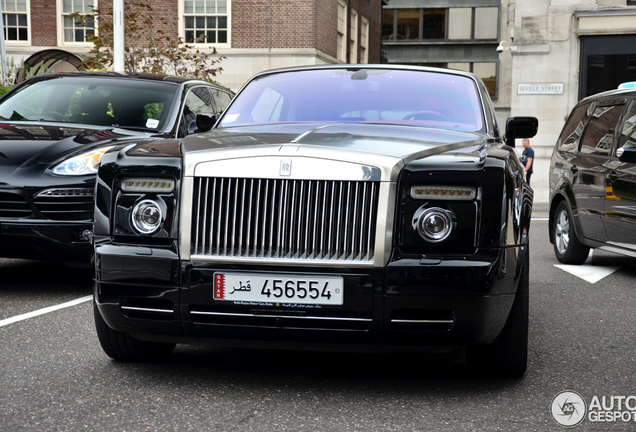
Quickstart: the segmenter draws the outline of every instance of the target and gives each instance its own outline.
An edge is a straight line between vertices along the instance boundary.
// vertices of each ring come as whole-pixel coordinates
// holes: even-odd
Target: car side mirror
[[[214,125],[221,115],[218,113],[200,113],[196,115],[196,126],[197,128],[196,132],[206,132],[210,130]]]
[[[530,138],[534,137],[538,130],[538,120],[534,117],[511,117],[507,119],[505,136],[506,144],[511,147],[515,147],[515,139]]]
[[[625,145],[625,146],[618,148],[616,152],[617,156],[620,161],[627,162],[636,162],[636,145]]]

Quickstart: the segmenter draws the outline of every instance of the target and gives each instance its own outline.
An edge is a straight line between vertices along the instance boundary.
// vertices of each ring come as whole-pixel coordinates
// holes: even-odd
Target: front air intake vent
[[[94,196],[93,189],[83,188],[79,189],[51,189],[40,192],[34,196],[34,204],[45,219],[61,221],[69,221],[90,220],[93,218]]]
[[[31,216],[32,212],[26,200],[20,195],[12,193],[0,192],[0,217],[5,218],[26,218]]]

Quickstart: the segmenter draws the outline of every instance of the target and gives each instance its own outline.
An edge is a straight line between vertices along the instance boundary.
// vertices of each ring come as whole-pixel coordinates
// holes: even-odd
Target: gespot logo
[[[564,391],[557,394],[552,401],[550,408],[553,419],[560,425],[566,427],[573,427],[578,425],[585,419],[590,422],[595,423],[636,423],[636,396],[606,395],[592,397],[589,406],[581,395],[573,391]]]
[[[571,391],[563,391],[556,395],[552,401],[551,406],[551,414],[554,420],[560,425],[566,427],[574,427],[580,424],[585,418],[587,410],[587,405],[584,399],[578,393]]]

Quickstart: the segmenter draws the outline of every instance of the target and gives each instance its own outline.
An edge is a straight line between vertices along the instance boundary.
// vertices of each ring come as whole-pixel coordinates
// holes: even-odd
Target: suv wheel
[[[580,242],[576,235],[570,209],[565,201],[561,201],[558,205],[556,210],[554,222],[552,227],[554,240],[553,244],[556,257],[561,263],[568,264],[582,264],[588,257],[590,248]]]

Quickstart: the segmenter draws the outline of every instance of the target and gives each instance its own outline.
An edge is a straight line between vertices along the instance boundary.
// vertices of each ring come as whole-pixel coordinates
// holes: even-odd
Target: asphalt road
[[[547,238],[547,221],[533,220],[531,230],[531,259],[530,352],[528,373],[521,379],[501,379],[475,375],[462,364],[460,355],[357,355],[217,349],[206,347],[178,346],[173,356],[165,363],[145,364],[118,363],[109,359],[101,350],[93,328],[90,273],[37,262],[0,259],[0,431],[418,431],[565,431],[551,416],[553,398],[567,389],[578,393],[588,406],[568,404],[586,415],[574,431],[636,430],[636,420],[624,416],[636,415],[636,285],[636,260],[597,252],[589,263],[592,269],[608,268],[610,274],[593,284],[559,268]],[[44,308],[61,305],[59,309],[48,311]],[[25,314],[36,311],[42,313],[33,317]]]

